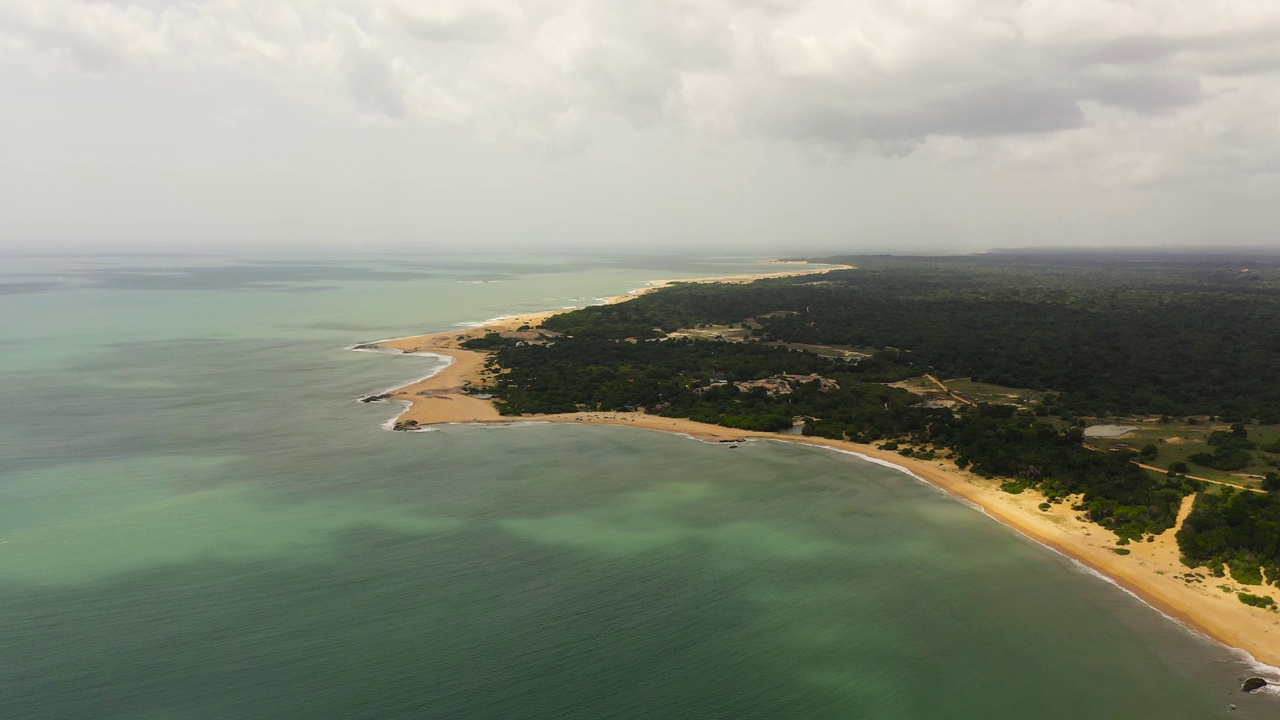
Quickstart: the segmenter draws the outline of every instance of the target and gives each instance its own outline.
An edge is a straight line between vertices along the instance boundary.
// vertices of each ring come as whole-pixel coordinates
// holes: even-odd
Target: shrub
[[[1263,581],[1259,565],[1255,562],[1247,561],[1238,557],[1228,565],[1231,577],[1238,582],[1247,585],[1261,585]]]
[[[1275,600],[1269,596],[1259,596],[1244,592],[1240,592],[1236,595],[1241,602],[1255,607],[1266,608],[1274,608],[1276,605]]]

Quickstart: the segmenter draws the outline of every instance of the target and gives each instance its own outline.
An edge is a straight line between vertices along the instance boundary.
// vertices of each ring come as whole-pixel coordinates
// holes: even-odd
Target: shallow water
[[[1098,437],[1109,438],[1121,436],[1139,428],[1129,425],[1095,425],[1087,427],[1083,430],[1083,434],[1087,437]]]
[[[1280,708],[1273,697],[1230,694],[1249,670],[1225,649],[1191,634],[1131,597],[903,473],[836,453],[774,442],[752,442],[735,449],[637,429],[532,424],[498,428],[452,426],[414,435],[380,430],[394,406],[356,403],[355,397],[431,371],[430,359],[345,351],[351,343],[448,327],[499,315],[585,302],[662,277],[744,272],[746,264],[720,258],[532,258],[513,260],[406,258],[328,258],[235,264],[229,258],[5,259],[0,267],[0,378],[0,718],[1103,718],[1227,716],[1272,717]]]

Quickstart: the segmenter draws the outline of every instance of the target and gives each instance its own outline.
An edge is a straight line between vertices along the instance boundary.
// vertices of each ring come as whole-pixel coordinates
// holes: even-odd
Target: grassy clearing
[[[1201,421],[1194,425],[1184,422],[1164,423],[1154,422],[1149,418],[1131,418],[1127,419],[1109,419],[1107,423],[1135,425],[1138,429],[1115,438],[1087,438],[1088,444],[1103,450],[1121,449],[1139,451],[1148,444],[1155,445],[1158,450],[1158,456],[1144,463],[1166,470],[1174,463],[1181,462],[1188,464],[1188,474],[1243,487],[1259,487],[1261,478],[1268,472],[1277,472],[1280,467],[1280,455],[1256,450],[1252,452],[1253,462],[1247,467],[1237,471],[1225,472],[1190,462],[1190,456],[1199,453],[1212,453],[1213,449],[1206,441],[1212,430],[1229,430],[1229,425]],[[1262,445],[1273,442],[1280,436],[1280,426],[1265,426],[1249,425],[1248,438]]]
[[[668,337],[674,338],[683,337],[698,339],[709,339],[742,342],[750,338],[751,331],[757,326],[750,322],[725,325],[704,325],[693,328],[686,328],[669,334]]]
[[[669,334],[670,338],[686,338],[716,340],[735,342],[745,342],[753,339],[753,334],[760,326],[753,318],[743,322],[724,325],[702,325],[692,328],[685,328]],[[763,342],[764,345],[807,351],[826,358],[852,360],[869,357],[873,354],[874,349],[837,345],[825,345],[801,343]]]
[[[943,380],[951,391],[976,403],[1010,404],[1022,408],[1032,408],[1039,403],[1046,393],[1024,388],[1016,388],[977,382],[967,379]]]
[[[850,360],[868,357],[872,354],[870,350],[864,348],[860,349],[850,346],[808,344],[804,343],[765,343],[772,345],[811,352],[823,357]]]
[[[930,395],[935,394],[940,396],[945,395],[935,383],[923,376],[904,379],[891,385],[903,388],[915,393],[925,395]]]

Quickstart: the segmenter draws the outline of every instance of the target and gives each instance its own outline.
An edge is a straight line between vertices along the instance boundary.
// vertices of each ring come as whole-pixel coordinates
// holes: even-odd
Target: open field
[[[751,319],[740,323],[721,325],[704,325],[692,328],[683,328],[666,336],[669,338],[687,338],[743,342],[752,339],[752,332],[761,327]],[[762,344],[810,352],[823,357],[850,360],[869,357],[875,349],[838,345],[822,345],[818,344],[771,342],[766,341]]]
[[[871,356],[872,350],[865,348],[856,348],[851,346],[831,345],[822,345],[802,343],[791,343],[768,342],[764,344],[811,352],[823,357],[849,360],[853,360]]]
[[[1021,409],[1031,409],[1038,405],[1046,393],[1023,388],[1016,388],[976,382],[968,379],[946,380],[927,375],[910,378],[890,384],[931,399],[938,404],[949,404],[957,401],[973,405],[984,403],[1012,405]]]
[[[952,392],[975,403],[1011,404],[1024,409],[1030,409],[1037,405],[1047,393],[1023,388],[1016,388],[978,382],[965,378],[960,379],[944,379],[943,381]]]
[[[1207,441],[1212,431],[1230,431],[1230,424],[1197,419],[1193,424],[1190,419],[1174,422],[1162,422],[1155,417],[1108,418],[1104,424],[1131,425],[1136,429],[1114,437],[1086,437],[1087,445],[1103,451],[1126,450],[1137,452],[1147,445],[1155,445],[1158,456],[1144,462],[1166,472],[1172,463],[1182,462],[1188,465],[1189,475],[1212,481],[1257,490],[1267,473],[1280,471],[1280,454],[1266,452],[1260,448],[1280,441],[1280,425],[1247,425],[1248,439],[1258,444],[1259,449],[1250,452],[1254,462],[1240,470],[1224,471],[1191,462],[1190,457],[1199,453],[1213,453],[1214,449]],[[1048,393],[1021,388],[1014,388],[962,379],[934,380],[927,375],[902,381],[893,385],[936,400],[944,399],[939,382],[955,397],[976,403],[1011,404],[1023,409],[1034,409]],[[1061,429],[1077,424],[1046,416],[1046,421]]]
[[[671,333],[666,337],[675,338],[685,337],[689,338],[743,342],[749,339],[751,332],[756,326],[748,320],[747,322],[725,325],[707,325],[691,328],[684,328],[676,332]]]
[[[1201,421],[1193,425],[1185,422],[1161,423],[1150,418],[1109,420],[1114,424],[1136,425],[1137,429],[1116,437],[1086,439],[1088,444],[1102,450],[1122,449],[1140,451],[1146,444],[1156,445],[1158,455],[1145,463],[1166,470],[1174,462],[1185,462],[1191,475],[1244,487],[1257,488],[1267,472],[1276,472],[1280,463],[1280,455],[1257,450],[1252,451],[1253,463],[1239,470],[1227,472],[1207,467],[1190,461],[1191,456],[1198,453],[1210,453],[1214,450],[1207,442],[1210,433],[1216,430],[1229,430],[1229,425]],[[1271,425],[1267,426],[1248,425],[1248,438],[1261,446],[1275,442],[1280,435],[1280,426]]]

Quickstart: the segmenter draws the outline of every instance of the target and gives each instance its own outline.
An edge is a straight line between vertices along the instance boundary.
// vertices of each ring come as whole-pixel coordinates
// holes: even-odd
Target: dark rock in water
[[[398,422],[393,425],[393,430],[400,431],[409,431],[418,429],[418,424],[416,420],[408,420],[403,422]]]
[[[368,350],[377,349],[377,346],[373,344],[369,344],[357,344],[352,347],[353,350]]]
[[[1265,679],[1258,677],[1250,677],[1243,684],[1241,690],[1245,692],[1253,692],[1268,685],[1268,683]]]
[[[368,403],[375,402],[387,399],[390,396],[389,393],[384,393],[362,397],[359,401],[363,403]]]

